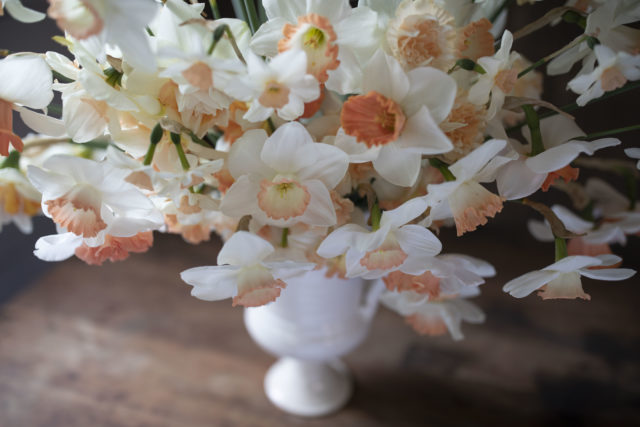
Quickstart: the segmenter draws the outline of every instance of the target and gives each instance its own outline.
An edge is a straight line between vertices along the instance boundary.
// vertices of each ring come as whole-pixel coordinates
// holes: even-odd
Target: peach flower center
[[[369,147],[383,145],[397,140],[405,125],[406,117],[399,104],[377,92],[372,91],[365,95],[351,96],[343,105],[341,116],[341,124],[346,134],[356,137],[357,141],[364,143]]]
[[[577,181],[579,174],[579,168],[574,168],[568,165],[560,169],[549,173],[546,178],[541,187],[542,191],[546,192],[555,181],[562,178],[565,182]]]
[[[183,77],[192,85],[202,90],[207,90],[213,86],[213,81],[212,72],[208,65],[200,61],[195,63],[186,69],[182,73]]]
[[[286,283],[279,279],[275,279],[267,268],[258,264],[252,266],[243,268],[238,275],[238,293],[233,299],[232,306],[242,305],[246,307],[254,307],[263,305],[274,300],[280,295],[281,289],[286,288]]]
[[[289,101],[289,95],[290,91],[288,87],[276,81],[272,80],[267,83],[264,90],[258,99],[261,105],[265,107],[278,109],[284,107]]]
[[[407,257],[408,255],[403,251],[393,233],[389,233],[383,243],[378,248],[366,253],[364,257],[360,260],[360,264],[370,270],[387,270],[401,265]]]
[[[611,91],[621,87],[627,82],[626,78],[618,69],[614,67],[610,67],[603,72],[601,76],[601,86],[604,91]]]
[[[474,231],[479,225],[483,225],[487,223],[487,217],[493,217],[502,210],[503,204],[502,198],[490,192],[477,182],[471,181],[467,181],[458,187],[449,197],[449,204],[454,217],[458,237],[469,231]]]
[[[411,325],[416,332],[423,335],[436,336],[446,334],[447,330],[448,330],[446,324],[440,316],[434,315],[415,314],[405,317],[405,321],[410,325]]]
[[[76,256],[90,265],[100,265],[108,259],[112,262],[123,260],[129,257],[129,253],[142,253],[147,251],[153,244],[153,234],[150,230],[146,232],[141,232],[131,237],[116,237],[106,234],[104,243],[96,247],[90,247],[85,244],[83,244],[74,251]]]
[[[101,203],[100,193],[92,187],[88,185],[78,185],[62,196],[56,199],[46,201],[49,213],[54,221],[74,234],[86,237],[94,237],[102,230],[107,227],[100,215]]]
[[[502,70],[496,74],[494,80],[496,88],[497,87],[506,94],[509,94],[513,89],[517,82],[518,71],[513,69],[507,70]]]
[[[260,184],[260,190],[258,194],[258,204],[261,210],[270,218],[287,220],[290,218],[299,216],[303,214],[309,204],[311,196],[306,187],[293,180],[287,179],[277,179],[274,181],[262,180]]]
[[[494,55],[494,38],[490,32],[492,25],[488,19],[483,18],[479,20],[471,23],[464,27],[458,36],[456,47],[458,52],[457,56],[460,58],[468,58],[474,61],[481,57],[490,56]]]
[[[386,286],[390,291],[412,291],[421,294],[429,295],[430,300],[436,298],[440,295],[440,289],[439,278],[433,275],[431,272],[427,271],[421,275],[417,276],[406,274],[399,271],[395,271],[383,278],[383,280]]]
[[[307,56],[307,72],[313,75],[321,83],[325,83],[328,78],[328,71],[336,69],[339,65],[338,54],[338,47],[335,43],[337,38],[336,34],[330,22],[326,17],[312,13],[304,16],[298,17],[297,25],[293,25],[288,23],[283,26],[283,33],[284,37],[278,42],[278,50],[281,52],[294,48],[303,49]]]
[[[9,155],[9,145],[11,145],[17,150],[21,152],[24,146],[24,145],[20,137],[13,133],[13,104],[7,101],[0,99],[0,155],[7,156]]]

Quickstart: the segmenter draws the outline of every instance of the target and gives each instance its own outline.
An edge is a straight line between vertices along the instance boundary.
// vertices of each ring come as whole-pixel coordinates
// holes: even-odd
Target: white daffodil
[[[541,188],[545,192],[558,179],[563,179],[567,182],[577,179],[579,170],[570,166],[571,162],[581,154],[593,155],[598,149],[619,145],[620,141],[614,138],[604,138],[588,142],[578,140],[586,134],[576,125],[573,120],[560,115],[540,120],[540,127],[543,145],[545,150],[541,153],[532,156],[531,136],[528,127],[521,130],[529,144],[523,145],[517,142],[510,145],[518,151],[517,158],[505,165],[497,174],[497,182],[499,193],[502,197],[511,200],[527,197]]]
[[[631,213],[623,218],[619,217],[614,220],[604,221],[598,224],[585,220],[574,214],[566,208],[560,205],[553,205],[552,210],[568,230],[580,236],[569,240],[567,246],[568,255],[582,255],[593,256],[612,253],[609,245],[617,243],[622,245],[626,245],[626,236],[640,232],[640,213]],[[537,240],[548,242],[554,241],[554,236],[548,222],[530,220],[527,225],[530,232]]]
[[[640,54],[632,55],[625,52],[615,52],[607,46],[601,45],[594,46],[594,52],[598,62],[597,66],[591,73],[578,75],[570,81],[567,86],[574,92],[580,95],[575,102],[580,106],[583,106],[591,100],[601,97],[604,93],[620,88],[629,81],[634,81],[640,79]]]
[[[0,61],[0,110],[0,155],[5,156],[9,154],[10,143],[16,150],[21,151],[24,145],[20,137],[13,133],[13,110],[19,110],[23,116],[31,112],[23,107],[41,109],[46,108],[53,98],[52,83],[52,72],[42,57],[36,54],[11,54]]]
[[[155,208],[152,203],[137,187],[125,181],[127,172],[109,166],[104,162],[98,162],[81,158],[61,155],[51,157],[44,162],[43,167],[29,166],[27,172],[29,180],[42,194],[42,211],[63,229],[86,240],[90,246],[97,246],[103,243],[105,232],[108,228],[108,234],[115,237],[130,237],[140,232],[159,228],[164,222],[161,214]]]
[[[383,278],[384,283],[390,291],[409,292],[424,295],[430,300],[442,297],[452,297],[471,288],[477,287],[485,282],[484,278],[495,276],[496,272],[492,265],[482,260],[461,254],[442,254],[430,259],[421,259],[417,258],[405,264],[403,269],[407,271],[414,270],[411,274],[395,271]],[[416,265],[410,266],[414,261]]]
[[[58,26],[74,38],[85,42],[94,47],[98,46],[104,56],[104,48],[107,43],[118,46],[123,55],[123,59],[132,66],[150,72],[155,71],[156,61],[150,46],[147,33],[145,29],[159,10],[158,5],[152,0],[50,0],[48,15],[57,22]]]
[[[344,104],[341,115],[341,125],[344,133],[339,133],[334,144],[350,154],[352,162],[373,161],[374,168],[383,178],[396,185],[409,187],[414,184],[419,174],[423,155],[441,154],[449,151],[454,147],[438,125],[449,115],[456,96],[456,83],[452,78],[435,68],[419,67],[405,73],[397,60],[379,50],[367,65],[363,81],[364,95],[351,96]]]
[[[584,34],[577,37],[572,43],[584,39],[577,44],[556,57],[548,64],[547,71],[549,75],[557,75],[569,72],[575,63],[581,60],[583,61],[583,70],[579,71],[579,75],[587,74],[592,71],[594,63],[596,59],[595,50],[591,48],[585,36],[596,38],[602,46],[606,46],[617,52],[625,52],[629,54],[634,54],[637,48],[637,41],[640,34],[640,30],[632,28],[626,25],[640,19],[640,3],[633,1],[606,1],[587,16]]]
[[[28,234],[32,232],[32,225],[31,218],[40,212],[40,193],[32,186],[24,175],[17,169],[10,167],[0,168],[0,231],[2,226],[8,223],[14,223],[22,233]]]
[[[503,140],[489,140],[449,167],[449,171],[454,175],[455,180],[427,186],[427,195],[431,208],[430,214],[424,223],[429,226],[432,221],[454,217],[458,237],[468,231],[474,231],[479,225],[487,224],[487,217],[492,217],[503,209],[503,199],[487,190],[479,183],[492,181],[497,171],[508,159],[493,160],[507,143]]]
[[[32,23],[40,21],[44,19],[46,15],[42,13],[26,7],[22,4],[20,0],[0,0],[0,16],[4,15],[3,14],[3,8],[15,19],[21,22],[28,23]]]
[[[506,96],[509,95],[515,86],[517,81],[518,70],[514,69],[513,64],[520,56],[516,53],[511,51],[513,40],[512,34],[506,29],[502,36],[500,49],[491,57],[482,57],[477,60],[477,64],[481,66],[485,72],[484,74],[479,74],[478,79],[469,90],[468,97],[469,101],[477,105],[483,105],[489,103],[487,115],[488,119],[492,119],[502,107]]]
[[[635,270],[624,268],[604,268],[621,262],[621,258],[614,255],[600,255],[595,257],[585,256],[568,256],[538,271],[533,271],[512,280],[504,285],[503,290],[517,298],[523,298],[535,291],[540,289],[539,295],[544,299],[571,299],[580,298],[589,300],[590,296],[584,292],[580,277],[584,276],[592,279],[614,281],[627,279],[635,274]],[[591,267],[601,267],[595,270]]]
[[[239,218],[245,215],[251,215],[262,223],[283,227],[301,222],[309,225],[326,226],[336,225],[337,219],[329,191],[341,181],[348,167],[348,158],[342,151],[328,144],[314,142],[304,126],[296,122],[289,122],[278,128],[269,138],[263,130],[250,130],[233,144],[228,159],[228,168],[235,181],[222,200],[221,209],[225,215]]]
[[[629,148],[624,150],[625,154],[629,157],[633,159],[638,159],[636,166],[639,170],[640,168],[640,148]]]
[[[267,15],[268,21],[260,27],[252,39],[251,46],[257,54],[273,58],[278,53],[290,50],[303,50],[307,56],[307,71],[328,88],[341,94],[354,93],[359,91],[362,74],[362,67],[380,45],[381,34],[378,29],[376,13],[366,7],[351,8],[348,0],[264,0],[263,4]]]
[[[363,277],[369,279],[378,278],[396,270],[413,273],[416,265],[427,261],[438,254],[442,247],[440,242],[430,230],[419,225],[408,223],[424,213],[428,206],[425,197],[420,197],[409,200],[395,209],[383,212],[379,220],[379,225],[374,225],[374,229],[370,230],[356,224],[347,224],[335,230],[327,236],[317,249],[318,255],[328,259],[337,257],[345,254],[346,270],[346,277]],[[404,271],[404,265],[411,265],[411,269]]]
[[[304,113],[305,103],[311,102],[319,98],[320,94],[319,84],[315,77],[306,73],[307,61],[306,54],[300,50],[289,50],[277,55],[267,63],[255,54],[249,53],[247,57],[247,76],[231,81],[225,90],[229,94],[242,101],[251,101],[250,108],[244,115],[244,119],[254,122],[264,121],[275,112],[284,120],[295,120]]]
[[[415,294],[408,292],[384,292],[380,298],[381,302],[387,307],[405,317],[406,321],[419,333],[425,335],[443,335],[448,331],[454,340],[462,340],[464,336],[461,331],[461,325],[463,321],[476,324],[484,322],[485,316],[481,309],[466,299],[470,297],[476,296],[480,293],[477,288],[471,288],[456,297],[436,300],[432,301],[424,299],[414,299]]]
[[[289,261],[281,262],[268,261],[269,256],[273,254],[275,250],[273,246],[265,240],[249,232],[238,231],[224,244],[217,257],[217,266],[196,267],[186,270],[181,273],[182,280],[193,286],[191,294],[199,299],[211,301],[233,298],[233,306],[241,305],[247,307],[253,307],[263,305],[275,300],[286,286],[286,278],[313,268],[315,264],[307,263],[298,263]]]

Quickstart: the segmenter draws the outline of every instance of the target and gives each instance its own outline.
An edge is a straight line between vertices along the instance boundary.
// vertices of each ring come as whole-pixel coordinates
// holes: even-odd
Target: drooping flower
[[[312,263],[298,263],[289,261],[281,262],[269,262],[268,258],[275,250],[273,246],[265,240],[249,232],[238,231],[224,244],[217,257],[218,266],[197,267],[186,270],[181,273],[182,280],[193,286],[192,295],[200,299],[211,301],[233,298],[233,306],[241,305],[247,307],[259,306],[275,300],[286,286],[286,278],[314,267]]]
[[[227,216],[241,217],[245,215],[251,215],[261,223],[284,227],[301,222],[309,225],[328,226],[336,225],[337,219],[335,209],[329,192],[341,181],[348,167],[348,158],[340,149],[327,144],[314,142],[304,127],[295,121],[280,126],[269,138],[263,130],[250,130],[233,144],[229,153],[228,168],[235,181],[222,200],[221,209]]]
[[[418,197],[410,200],[393,210],[383,212],[380,221],[379,228],[375,230],[369,230],[357,224],[347,224],[335,230],[327,236],[317,249],[318,255],[330,259],[346,254],[346,277],[352,277],[378,278],[396,270],[402,270],[405,264],[414,264],[426,261],[438,254],[441,249],[441,242],[427,228],[414,224],[407,224],[424,213],[428,206],[424,197]]]
[[[594,267],[608,266],[622,262],[620,258],[614,255],[600,255],[596,257],[584,256],[568,256],[540,270],[529,272],[504,284],[503,290],[517,298],[523,298],[535,291],[540,289],[539,295],[544,299],[555,299],[559,298],[568,299],[580,298],[589,300],[590,296],[584,292],[580,277],[585,276],[592,279],[613,281],[624,280],[634,275],[635,271],[631,269],[621,268],[591,269]]]
[[[34,188],[20,171],[14,168],[7,167],[0,169],[0,231],[2,226],[8,223],[13,223],[24,233],[29,234],[32,230],[32,225],[31,218],[40,212],[40,193]]]
[[[489,104],[487,115],[489,119],[493,118],[502,107],[506,96],[510,94],[516,84],[518,72],[513,66],[514,63],[519,56],[517,53],[511,52],[513,37],[509,31],[505,30],[501,40],[501,48],[492,56],[481,57],[476,62],[484,69],[485,73],[479,74],[478,79],[470,88],[468,97],[469,101],[479,105]]]
[[[640,79],[640,54],[631,55],[623,51],[619,52],[615,52],[607,46],[601,45],[594,46],[594,52],[598,62],[597,66],[591,73],[578,75],[567,84],[571,90],[580,95],[575,102],[579,105],[583,106],[590,101],[600,97],[605,93],[619,88],[625,85],[629,81],[634,81]]]
[[[503,199],[487,190],[479,183],[492,181],[498,168],[502,165],[501,161],[492,161],[497,154],[506,146],[506,140],[489,140],[449,167],[450,172],[454,175],[455,180],[427,186],[427,195],[431,208],[428,222],[453,217],[455,221],[458,237],[468,231],[473,231],[480,225],[487,224],[487,217],[492,217],[503,209]]]

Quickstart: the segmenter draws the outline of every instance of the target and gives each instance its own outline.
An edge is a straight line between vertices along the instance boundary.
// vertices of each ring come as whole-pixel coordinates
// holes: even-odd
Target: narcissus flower
[[[334,258],[346,253],[346,277],[352,277],[379,278],[388,273],[399,269],[403,272],[405,264],[413,266],[424,263],[439,253],[442,247],[440,242],[431,231],[419,225],[408,223],[424,213],[428,206],[424,197],[409,200],[396,209],[383,212],[380,219],[379,228],[371,231],[356,224],[347,224],[335,230],[325,238],[318,248],[317,254],[325,258]],[[413,273],[411,268],[407,273]]]
[[[254,122],[263,121],[270,117],[275,111],[279,117],[285,120],[295,120],[304,113],[304,104],[316,100],[320,95],[320,90],[318,82],[311,74],[306,74],[307,58],[304,51],[290,50],[279,54],[267,63],[256,55],[251,53],[247,54],[247,75],[240,79],[233,80],[226,88],[226,92],[241,100],[252,101],[249,110],[244,114],[244,119]]]
[[[429,67],[419,67],[405,73],[397,60],[379,50],[366,68],[363,83],[364,94],[350,97],[344,104],[341,115],[341,124],[345,135],[336,139],[336,144],[350,154],[361,153],[357,161],[373,161],[373,166],[382,177],[395,185],[409,187],[415,183],[420,171],[422,155],[444,154],[454,147],[438,125],[449,115],[456,96],[456,83],[451,77],[439,70]]]
[[[322,143],[315,143],[304,127],[295,121],[280,126],[269,138],[263,130],[250,130],[233,144],[229,153],[228,166],[230,173],[236,180],[226,193],[221,205],[221,210],[225,215],[237,217],[251,215],[261,223],[285,227],[301,222],[309,225],[328,226],[336,225],[337,219],[335,209],[329,192],[343,179],[348,166],[348,156],[336,147]]]
[[[3,225],[13,222],[23,233],[31,233],[32,229],[32,225],[31,218],[40,212],[40,193],[32,186],[24,175],[18,169],[8,167],[0,169],[0,231]]]
[[[487,223],[487,217],[492,217],[503,209],[503,199],[485,188],[479,183],[492,181],[497,169],[502,165],[501,161],[492,161],[496,155],[507,145],[505,140],[489,140],[449,167],[449,171],[455,176],[455,180],[427,186],[427,197],[430,201],[431,211],[427,222],[454,217],[458,236]]]
[[[268,261],[268,257],[273,254],[275,250],[273,246],[265,240],[249,232],[238,231],[224,244],[217,257],[218,266],[197,267],[186,270],[181,273],[181,278],[187,283],[193,286],[192,295],[200,299],[210,301],[233,298],[233,306],[240,305],[247,307],[259,306],[275,300],[286,286],[284,279],[291,276],[313,268],[315,264],[307,263],[298,263],[290,261],[278,262]]]
[[[592,267],[605,267],[620,263],[622,258],[614,255],[600,255],[596,257],[584,256],[570,256],[563,258],[555,263],[537,271],[533,271],[512,280],[504,285],[503,290],[517,298],[523,298],[535,291],[540,289],[539,295],[544,299],[571,299],[580,298],[589,300],[590,296],[584,292],[580,277],[585,276],[591,279],[613,281],[624,280],[634,275],[635,271],[631,269],[621,268],[592,269]]]

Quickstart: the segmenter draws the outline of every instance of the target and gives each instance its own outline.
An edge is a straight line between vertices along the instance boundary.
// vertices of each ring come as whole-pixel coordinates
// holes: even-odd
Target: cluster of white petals
[[[583,11],[573,7],[565,21],[581,26],[584,34],[535,65],[513,49],[518,34],[504,29],[506,14],[497,1],[419,0],[361,0],[356,8],[347,0],[263,0],[265,20],[209,19],[203,3],[174,0],[49,0],[47,14],[65,34],[55,38],[67,52],[15,53],[0,59],[0,225],[13,223],[25,233],[31,232],[31,218],[41,213],[56,223],[57,233],[39,238],[34,255],[56,262],[74,255],[90,264],[121,260],[151,247],[154,232],[177,233],[193,245],[208,240],[215,231],[225,242],[214,266],[195,267],[181,273],[195,297],[206,300],[233,299],[233,304],[251,307],[269,303],[287,291],[287,278],[315,268],[331,276],[383,281],[385,288],[380,301],[406,318],[419,333],[461,335],[461,321],[480,323],[485,315],[468,299],[479,294],[479,286],[497,273],[487,261],[450,251],[439,230],[455,226],[458,236],[476,230],[498,216],[507,200],[537,206],[548,221],[530,221],[528,227],[538,240],[556,243],[556,263],[507,282],[503,290],[520,299],[538,290],[543,298],[588,298],[579,277],[620,281],[634,274],[611,249],[640,232],[640,216],[632,183],[638,179],[640,149],[625,146],[630,161],[601,162],[597,155],[621,144],[612,133],[586,135],[570,115],[542,100],[542,73],[535,68],[546,62],[548,74],[568,73],[579,60],[583,68],[567,84],[580,106],[614,91],[625,91],[640,78],[640,31],[629,25],[640,19],[638,1],[590,1]],[[628,191],[616,191],[598,178],[580,184],[579,171],[589,165],[626,176]],[[45,18],[44,14],[26,8],[18,0],[0,0],[0,11],[27,24]],[[575,206],[543,208],[528,198],[551,190],[568,192]],[[13,132],[14,111],[38,134],[22,138]]]

